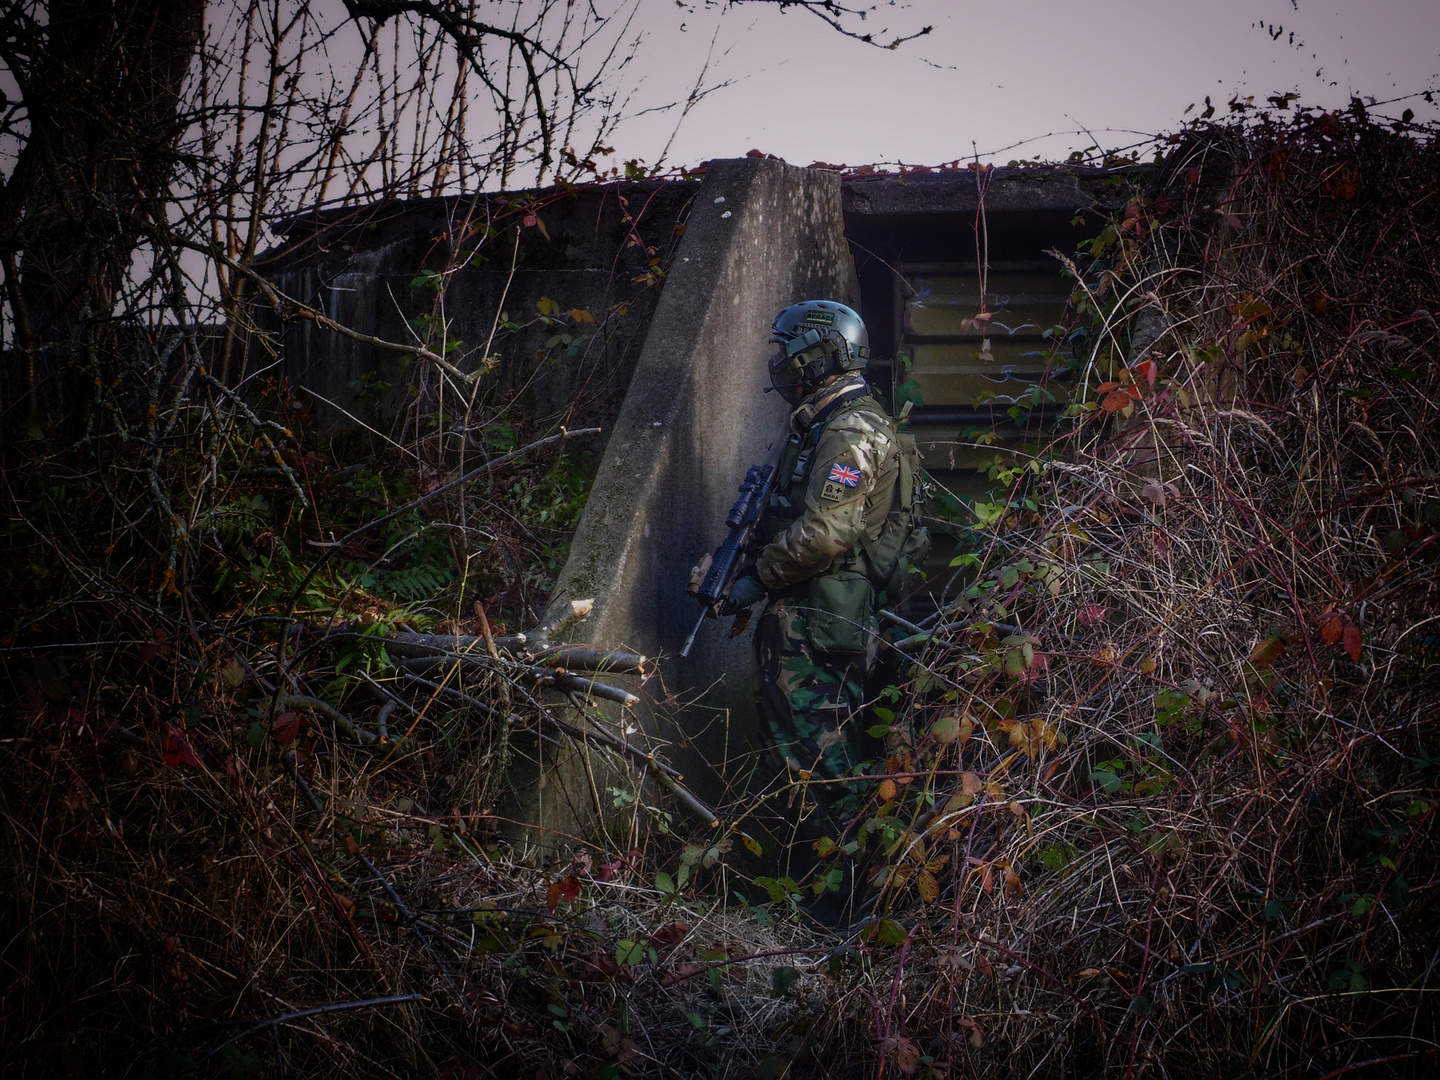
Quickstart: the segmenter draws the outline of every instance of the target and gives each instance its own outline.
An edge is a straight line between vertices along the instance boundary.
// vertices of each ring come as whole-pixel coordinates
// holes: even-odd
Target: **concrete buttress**
[[[713,766],[759,748],[751,693],[750,632],[728,639],[730,620],[707,621],[688,661],[677,654],[699,608],[684,592],[692,565],[723,538],[724,520],[748,466],[764,459],[788,412],[778,395],[766,394],[769,323],[782,307],[804,299],[831,298],[859,307],[858,284],[843,225],[839,175],[761,158],[711,161],[693,207],[551,603],[594,598],[594,614],[571,632],[571,640],[658,656],[661,675],[644,685],[634,721],[673,744],[666,754],[698,794],[713,799],[744,776],[720,775]],[[534,843],[551,847],[557,834],[579,835],[612,806],[592,753],[589,765],[576,751],[534,747],[516,757],[513,815],[538,827],[525,832]],[[670,694],[670,704],[656,708],[661,693]]]

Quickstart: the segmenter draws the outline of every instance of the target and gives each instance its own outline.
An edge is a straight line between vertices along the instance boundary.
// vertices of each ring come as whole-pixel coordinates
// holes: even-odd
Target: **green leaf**
[[[879,921],[870,929],[870,935],[873,940],[885,945],[894,946],[902,944],[908,935],[903,925],[893,919],[886,918]]]
[[[1411,887],[1410,883],[1405,879],[1397,876],[1392,883],[1392,902],[1396,908],[1403,907],[1409,902]]]
[[[627,967],[639,964],[645,957],[645,944],[625,937],[618,943],[615,955],[617,963]]]
[[[778,998],[786,996],[795,984],[801,978],[801,974],[797,969],[787,966],[776,967],[772,972],[772,995]]]
[[[1263,917],[1267,923],[1274,923],[1284,918],[1290,910],[1287,904],[1279,900],[1272,900],[1264,905],[1262,912]]]
[[[677,892],[673,878],[668,872],[661,871],[656,874],[655,882],[657,887],[664,893],[671,896]]]
[[[1369,989],[1368,980],[1362,975],[1364,967],[1355,961],[1347,961],[1344,966],[1331,974],[1329,978],[1329,984],[1332,991],[1354,994],[1363,993]]]
[[[1089,776],[1090,781],[1100,785],[1105,794],[1112,795],[1121,790],[1122,784],[1120,777],[1110,770],[1097,770],[1091,772]]]
[[[1240,990],[1246,985],[1246,981],[1240,973],[1227,969],[1219,971],[1206,983],[1205,992],[1210,993],[1220,989]]]

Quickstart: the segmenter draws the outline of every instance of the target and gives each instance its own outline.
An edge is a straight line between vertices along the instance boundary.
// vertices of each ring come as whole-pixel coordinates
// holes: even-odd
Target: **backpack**
[[[884,526],[876,540],[861,542],[867,558],[869,579],[883,604],[895,605],[905,601],[924,579],[921,567],[931,551],[932,541],[928,528],[923,524],[923,509],[926,497],[926,486],[914,434],[902,429],[908,417],[912,402],[906,402],[896,418],[897,443],[899,448],[899,465],[894,494]]]

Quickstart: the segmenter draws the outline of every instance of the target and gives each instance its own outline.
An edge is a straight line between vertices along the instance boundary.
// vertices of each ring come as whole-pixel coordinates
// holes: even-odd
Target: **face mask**
[[[803,397],[803,366],[798,356],[787,355],[783,343],[773,343],[769,366],[771,388],[777,391],[783,399],[793,406],[797,405]]]
[[[769,365],[772,388],[778,391],[784,399],[792,405],[798,405],[807,392],[805,385],[807,368],[819,363],[817,370],[823,371],[823,360],[834,348],[827,344],[821,332],[813,328],[805,328],[787,341],[773,341]],[[816,377],[815,372],[811,372],[812,378]]]

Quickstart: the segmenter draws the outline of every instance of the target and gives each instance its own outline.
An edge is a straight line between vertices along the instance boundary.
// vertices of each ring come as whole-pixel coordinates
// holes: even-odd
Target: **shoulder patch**
[[[846,491],[845,487],[832,481],[827,481],[824,485],[820,493],[820,499],[825,500],[839,502],[844,496]]]

